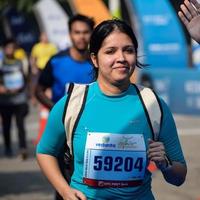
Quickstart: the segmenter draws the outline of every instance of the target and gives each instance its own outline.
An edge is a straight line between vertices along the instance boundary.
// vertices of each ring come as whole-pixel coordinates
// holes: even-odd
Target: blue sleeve
[[[66,100],[66,96],[65,96],[57,102],[52,109],[49,115],[48,120],[46,125],[45,130],[38,145],[37,146],[36,153],[39,153],[51,155],[57,157],[63,149],[64,145],[65,141],[66,143],[66,138],[65,131],[62,119],[63,114]]]
[[[170,160],[173,161],[181,162],[181,163],[185,164],[185,161],[182,150],[178,135],[176,126],[172,114],[167,105],[163,100],[161,100],[161,104],[163,111],[163,117],[161,129],[159,139],[159,141],[163,142],[165,147],[166,153]]]

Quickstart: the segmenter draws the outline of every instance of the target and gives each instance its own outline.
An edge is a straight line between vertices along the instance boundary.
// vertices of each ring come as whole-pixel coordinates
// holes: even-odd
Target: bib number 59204
[[[106,157],[100,156],[94,156],[94,164],[93,168],[95,171],[99,171],[103,170],[108,171],[116,171],[120,172],[122,171],[129,172],[135,169],[136,170],[137,170],[140,172],[143,168],[143,158],[141,157],[134,158],[130,157],[122,157],[118,156],[114,158],[110,156],[104,156]]]

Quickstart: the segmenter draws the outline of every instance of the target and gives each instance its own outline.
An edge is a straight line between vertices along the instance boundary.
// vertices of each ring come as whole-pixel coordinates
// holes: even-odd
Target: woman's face
[[[133,72],[135,68],[136,62],[136,53],[135,48],[131,39],[128,35],[124,33],[117,30],[115,30],[109,35],[105,38],[97,55],[91,55],[91,60],[92,58],[93,63],[98,69],[98,76],[97,80],[100,82],[105,84],[118,85],[129,83],[129,79]]]

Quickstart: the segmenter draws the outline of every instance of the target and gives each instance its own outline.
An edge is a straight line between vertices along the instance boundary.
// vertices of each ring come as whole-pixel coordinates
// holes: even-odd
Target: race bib
[[[24,79],[22,73],[19,71],[15,71],[15,72],[4,74],[4,84],[7,89],[19,89],[23,87],[24,85]]]
[[[123,187],[136,186],[141,185],[144,178],[145,171],[146,167],[146,148],[143,136],[142,134],[118,134],[102,133],[88,132],[85,150],[84,159],[83,182],[89,186],[100,187]]]

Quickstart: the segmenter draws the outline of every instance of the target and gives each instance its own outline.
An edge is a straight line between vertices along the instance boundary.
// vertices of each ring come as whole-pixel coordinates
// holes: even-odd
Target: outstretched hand
[[[199,43],[200,43],[200,3],[197,2],[197,0],[189,0],[191,1],[185,0],[183,5],[181,3],[180,10],[178,13],[179,16],[182,21],[186,27],[189,33],[193,39]]]

